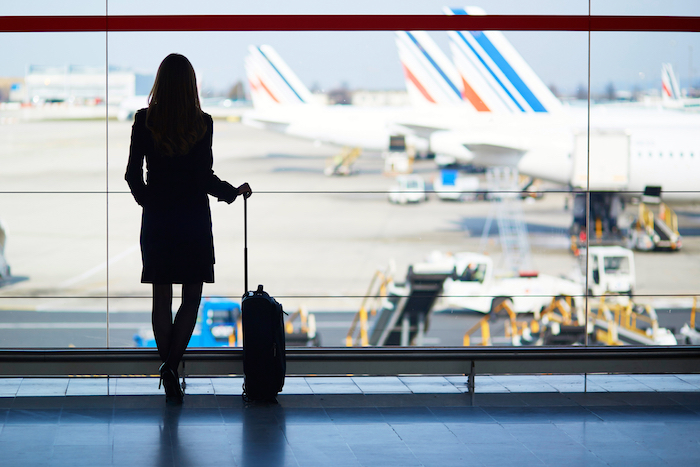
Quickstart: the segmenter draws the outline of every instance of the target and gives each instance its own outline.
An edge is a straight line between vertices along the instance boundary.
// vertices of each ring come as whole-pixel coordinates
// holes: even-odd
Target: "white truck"
[[[419,273],[436,273],[440,271],[451,271],[451,276],[446,279],[443,286],[443,292],[435,307],[436,310],[470,310],[482,313],[488,313],[504,299],[511,299],[516,313],[538,313],[551,302],[554,296],[574,297],[574,304],[577,312],[582,312],[582,302],[580,298],[584,293],[584,286],[579,282],[544,274],[530,273],[522,273],[516,276],[495,276],[493,260],[488,256],[470,252],[462,252],[451,255],[434,252],[426,262],[413,264],[413,271]]]
[[[588,286],[590,294],[594,296],[600,296],[604,294],[626,295],[632,296],[635,286],[635,272],[634,253],[629,249],[617,246],[595,246],[588,248],[589,265],[588,270]]]
[[[427,200],[427,197],[425,183],[421,176],[412,174],[413,175],[400,175],[396,177],[395,182],[389,189],[388,198],[390,202],[398,204],[417,203]]]
[[[463,201],[476,199],[479,195],[479,181],[477,176],[464,176],[454,169],[442,169],[439,176],[435,180],[433,184],[435,193],[442,200]]]

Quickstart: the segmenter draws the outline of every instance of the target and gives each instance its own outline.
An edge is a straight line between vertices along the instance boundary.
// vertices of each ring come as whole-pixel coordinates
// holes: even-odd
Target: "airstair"
[[[641,250],[676,250],[681,248],[682,243],[678,228],[677,216],[673,210],[663,202],[659,202],[657,205],[641,202],[639,205],[639,212],[636,220],[631,227],[630,236],[630,242],[632,247]]]
[[[370,290],[374,289],[375,293],[385,293],[385,295],[373,295],[364,299],[362,306],[355,319],[346,339],[346,345],[396,346],[423,345],[423,339],[429,327],[430,313],[435,302],[442,291],[444,281],[451,273],[445,272],[417,273],[409,266],[406,278],[406,283],[402,285],[387,281],[381,276],[377,282],[380,287],[370,286]],[[381,306],[373,313],[368,313],[365,308],[365,302],[381,299]],[[355,331],[359,322],[360,339],[354,337]],[[368,330],[366,339],[362,338],[363,329]],[[370,321],[370,314],[376,316]]]
[[[509,167],[492,167],[487,170],[486,179],[491,201],[491,207],[482,233],[480,249],[484,251],[488,241],[488,237],[494,218],[497,222],[501,246],[505,263],[505,268],[514,272],[531,270],[531,256],[527,228],[524,218],[522,207],[522,200],[520,196],[519,175],[516,169]]]
[[[596,341],[605,345],[676,345],[677,341],[672,331],[659,326],[657,314],[654,308],[648,305],[638,305],[629,300],[620,303],[619,297],[610,297],[603,295],[596,311],[589,311],[589,322],[593,323],[596,331],[595,336]]]
[[[352,148],[348,147],[344,147],[342,151],[339,154],[328,160],[327,166],[324,171],[325,175],[329,176],[336,175],[350,175],[354,173],[353,166],[354,163],[361,154],[362,149],[358,147]]]

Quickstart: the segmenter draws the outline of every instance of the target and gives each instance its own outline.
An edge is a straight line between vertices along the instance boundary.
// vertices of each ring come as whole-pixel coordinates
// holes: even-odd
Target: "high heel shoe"
[[[179,378],[176,372],[165,363],[163,363],[159,369],[160,375],[159,390],[161,386],[164,386],[166,394],[166,403],[181,404],[184,398],[184,394],[179,383]]]

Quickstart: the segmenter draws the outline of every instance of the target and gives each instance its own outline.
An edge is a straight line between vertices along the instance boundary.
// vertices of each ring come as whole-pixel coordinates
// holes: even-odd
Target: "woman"
[[[159,354],[163,363],[160,368],[161,383],[165,386],[166,402],[181,403],[184,395],[180,386],[177,370],[194,328],[204,282],[214,282],[214,255],[211,218],[208,193],[230,204],[241,194],[248,198],[252,192],[247,182],[236,188],[216,176],[213,172],[212,140],[213,124],[211,116],[201,111],[194,69],[186,57],[172,53],[161,62],[149,99],[149,108],[137,111],[132,130],[130,152],[125,178],[137,203],[143,207],[141,234],[141,246],[143,266],[141,282],[153,284],[152,324]],[[172,284],[182,284],[182,300],[174,321],[172,321]],[[142,167],[144,157],[146,161],[147,175],[144,184]]]

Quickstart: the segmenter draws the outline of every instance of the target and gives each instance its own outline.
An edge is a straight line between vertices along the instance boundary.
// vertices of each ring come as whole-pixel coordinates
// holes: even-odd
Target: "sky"
[[[244,81],[243,60],[249,44],[268,44],[274,47],[307,86],[327,90],[346,85],[353,89],[403,89],[403,77],[392,32],[291,32],[79,33],[0,33],[0,47],[3,52],[0,62],[0,77],[23,76],[28,65],[84,65],[103,66],[108,59],[110,65],[131,69],[144,74],[154,74],[162,58],[172,52],[183,53],[193,62],[203,89],[223,90],[240,80]],[[70,0],[59,2],[48,0],[2,1],[0,15],[102,15],[107,11],[114,15],[188,14],[440,14],[445,3],[440,0],[356,0],[352,2],[330,2],[326,0],[260,0],[253,2],[222,0],[204,0],[196,2],[177,0]],[[700,33],[593,33],[591,39],[591,82],[593,91],[601,91],[611,82],[619,89],[645,89],[660,87],[661,63],[672,63],[683,87],[687,87],[690,75],[700,82]],[[506,36],[544,82],[566,93],[574,93],[578,86],[587,84],[588,64],[588,34],[575,32],[504,32]],[[591,0],[591,14],[700,16],[700,0]],[[588,14],[589,0],[483,0],[472,3],[492,14]],[[447,35],[443,32],[430,32],[432,36],[449,56]]]

